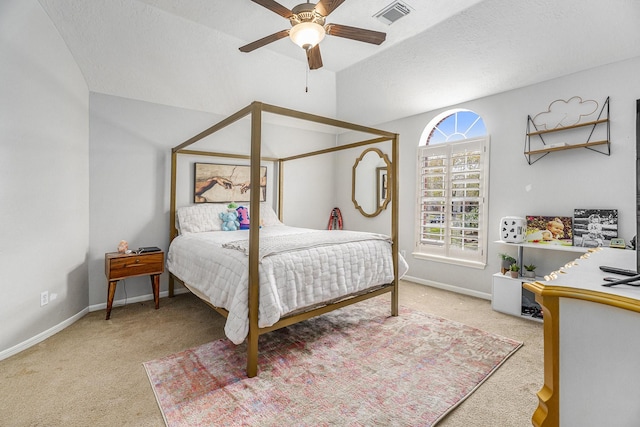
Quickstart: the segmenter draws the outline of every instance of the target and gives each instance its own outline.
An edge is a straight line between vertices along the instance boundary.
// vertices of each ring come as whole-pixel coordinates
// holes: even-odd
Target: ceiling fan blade
[[[239,48],[240,51],[245,52],[250,52],[261,47],[285,37],[289,36],[289,29],[285,29],[287,30],[282,30],[278,32],[265,37],[243,46]]]
[[[289,18],[294,14],[291,10],[273,0],[250,0],[280,15],[285,18]]]
[[[338,24],[326,24],[325,29],[327,34],[340,37],[347,38],[354,40],[379,45],[386,40],[386,33]]]
[[[346,0],[320,0],[316,6],[315,9],[317,12],[326,17]]]
[[[323,65],[319,45],[316,45],[312,48],[307,50],[307,57],[310,70],[320,69]]]

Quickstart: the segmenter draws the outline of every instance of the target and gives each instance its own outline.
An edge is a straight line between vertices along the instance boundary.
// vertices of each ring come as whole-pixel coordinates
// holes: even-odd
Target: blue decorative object
[[[234,231],[239,229],[240,225],[238,218],[238,213],[233,209],[226,212],[219,213],[219,216],[222,221],[222,225],[221,227],[223,231]]]

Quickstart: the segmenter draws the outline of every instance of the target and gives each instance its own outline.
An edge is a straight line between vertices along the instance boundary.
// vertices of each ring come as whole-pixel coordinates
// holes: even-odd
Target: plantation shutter
[[[421,180],[419,207],[419,236],[417,244],[418,252],[444,257],[477,262],[486,262],[486,257],[484,252],[486,233],[485,203],[486,185],[486,139],[479,139],[419,147],[419,156]]]

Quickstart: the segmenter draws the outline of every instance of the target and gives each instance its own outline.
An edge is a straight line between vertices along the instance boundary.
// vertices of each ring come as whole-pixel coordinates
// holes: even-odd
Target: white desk
[[[614,275],[602,272],[598,266],[605,265],[636,270],[636,251],[606,248],[587,253],[543,280],[523,285],[535,293],[537,302],[542,306],[544,318],[544,385],[538,394],[539,405],[532,418],[533,425],[540,427],[606,426],[611,427],[637,427],[640,423],[640,288],[623,285],[603,287],[604,277]]]

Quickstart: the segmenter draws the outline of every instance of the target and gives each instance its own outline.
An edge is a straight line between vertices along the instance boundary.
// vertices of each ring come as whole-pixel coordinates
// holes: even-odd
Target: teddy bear
[[[230,210],[226,212],[219,212],[219,216],[222,221],[222,227],[221,227],[223,231],[234,231],[239,229],[240,224],[238,220],[238,213],[234,210]]]

